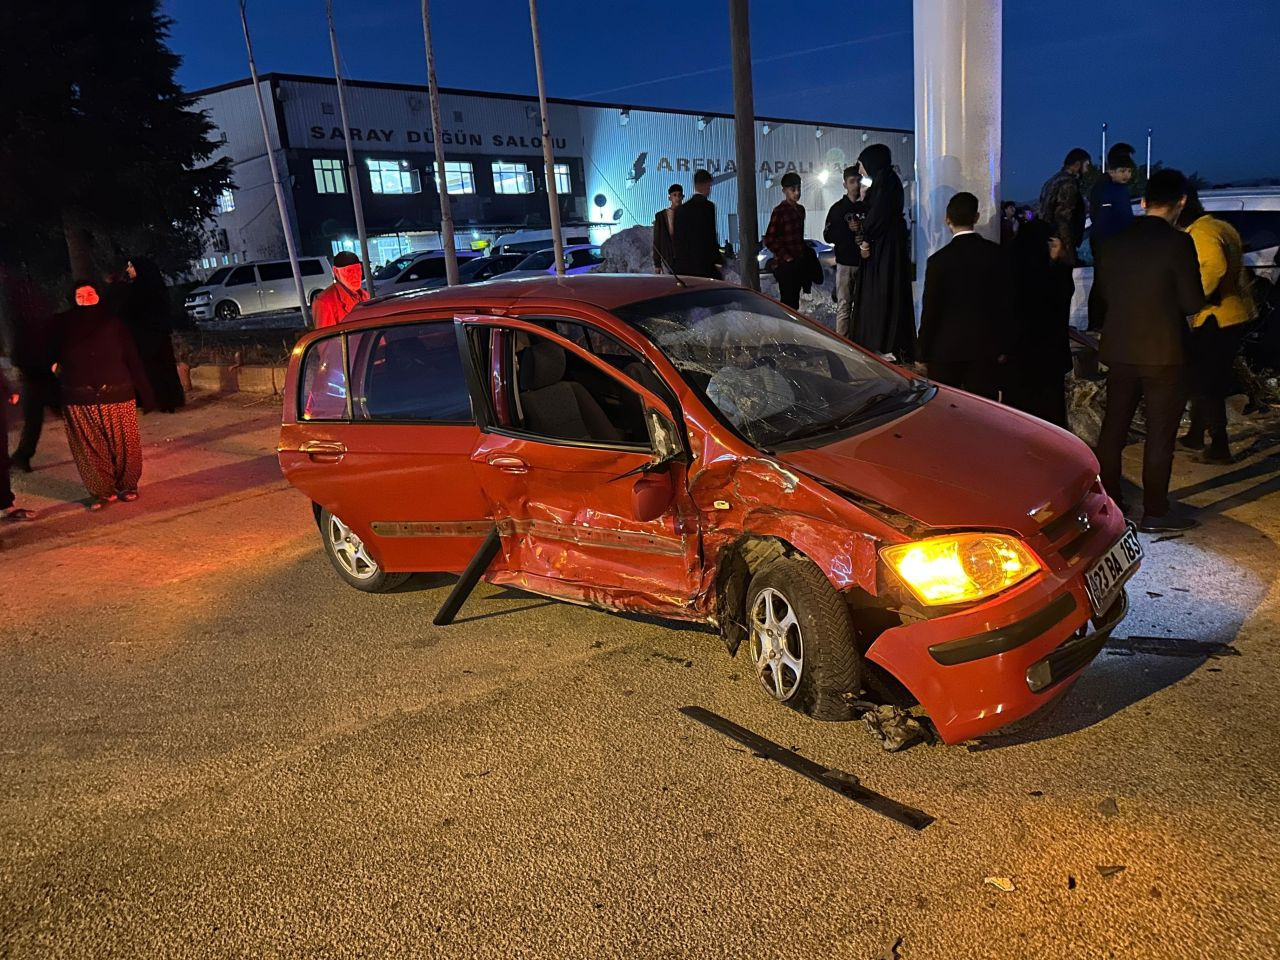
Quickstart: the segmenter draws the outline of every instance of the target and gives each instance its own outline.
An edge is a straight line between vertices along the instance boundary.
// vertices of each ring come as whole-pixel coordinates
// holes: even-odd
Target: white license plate
[[[1085,585],[1095,617],[1109,609],[1123,585],[1136,570],[1143,554],[1136,530],[1130,526],[1125,533],[1092,568],[1085,573]]]

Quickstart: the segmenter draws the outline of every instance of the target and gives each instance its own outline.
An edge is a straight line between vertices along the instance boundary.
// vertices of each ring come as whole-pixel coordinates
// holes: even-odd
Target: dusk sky
[[[1029,200],[1073,145],[1099,152],[1101,122],[1109,122],[1111,143],[1123,138],[1145,152],[1145,130],[1154,127],[1154,159],[1219,182],[1280,175],[1280,118],[1274,69],[1280,44],[1280,4],[1273,0],[1159,0],[1143,4],[1078,4],[1004,0],[1004,195]],[[724,1],[616,3],[543,0],[540,6],[548,95],[652,106],[729,111],[732,107],[727,8]],[[757,114],[859,124],[913,128],[911,0],[839,6],[758,0],[751,4]],[[436,0],[431,10],[441,86],[521,93],[536,91],[526,3],[516,0],[470,3]],[[337,0],[335,13],[348,78],[416,83],[426,80],[417,0]],[[191,90],[248,75],[236,3],[201,0],[168,0],[166,10],[175,20],[170,44],[185,59],[178,78]],[[259,70],[326,75],[332,72],[322,0],[248,0]]]

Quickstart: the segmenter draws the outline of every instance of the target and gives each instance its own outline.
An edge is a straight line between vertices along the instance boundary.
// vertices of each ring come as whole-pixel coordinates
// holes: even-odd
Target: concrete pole
[[[333,17],[332,0],[326,0],[326,9],[339,108],[347,157],[348,183],[351,193],[363,268],[364,284],[370,296],[374,295],[374,290],[366,228],[364,219],[359,175],[356,165],[345,98],[345,87],[342,77],[338,45]]]
[[[561,277],[565,276],[563,244],[561,233],[559,205],[554,173],[554,159],[545,89],[537,11],[536,0],[529,0],[532,36],[542,127],[542,139],[550,220],[552,233],[556,276]]]
[[[1107,173],[1107,141],[1108,123],[1102,122],[1102,140],[1101,159],[1100,166],[1103,173]]]
[[[288,211],[274,148],[271,141],[267,116],[259,82],[247,21],[246,0],[240,0],[240,12],[249,65],[264,138],[264,147],[271,170],[276,200],[303,320],[305,326],[311,327],[311,317],[301,276],[297,250],[293,234],[292,221]]]
[[[735,126],[739,236],[738,257],[742,285],[754,290],[760,289],[757,255],[759,239],[755,167],[755,125],[749,27],[749,0],[729,0],[729,10],[732,56]]]
[[[447,284],[451,286],[459,284],[459,275],[450,198],[448,194],[442,138],[442,126],[433,50],[430,29],[429,0],[422,0],[422,16],[428,76],[428,89],[432,122],[433,142],[437,189],[441,212],[441,222],[442,246],[445,258]]]
[[[1147,128],[1146,160],[1146,177],[1149,181],[1151,174],[1152,135],[1152,128]]]
[[[979,233],[999,242],[1001,176],[1002,0],[913,0],[915,79],[915,156],[918,211],[915,251],[921,274],[925,259],[951,238],[944,221],[947,202],[959,190],[976,194],[980,209]]]

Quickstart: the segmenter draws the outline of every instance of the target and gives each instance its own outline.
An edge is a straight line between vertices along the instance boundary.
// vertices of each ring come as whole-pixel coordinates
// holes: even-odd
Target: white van
[[[492,244],[491,253],[495,254],[506,253],[534,253],[553,246],[553,234],[550,229],[522,230],[498,237]],[[589,230],[585,224],[561,227],[564,246],[590,244]]]
[[[242,316],[297,310],[299,306],[290,262],[286,260],[271,260],[223,267],[213,273],[204,284],[192,290],[185,299],[184,306],[189,317],[194,320],[213,320],[230,323]],[[299,262],[305,295],[309,306],[332,281],[332,268],[327,257],[305,257]]]

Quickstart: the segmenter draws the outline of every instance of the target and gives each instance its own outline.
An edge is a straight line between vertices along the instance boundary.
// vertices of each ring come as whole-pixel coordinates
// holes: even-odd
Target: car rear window
[[[347,380],[344,367],[342,350],[343,336],[332,336],[314,342],[308,350],[300,379],[299,418],[303,420],[344,420],[347,415]]]
[[[456,335],[452,321],[438,321],[400,325],[360,332],[350,336],[348,350],[352,373],[352,415],[354,420],[379,420],[457,423],[472,422],[470,395],[464,378]]]

